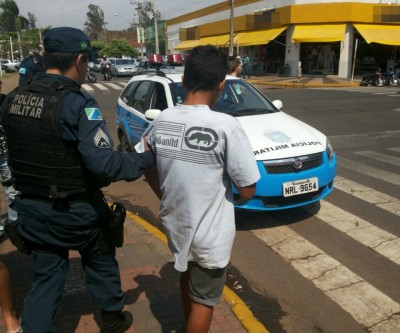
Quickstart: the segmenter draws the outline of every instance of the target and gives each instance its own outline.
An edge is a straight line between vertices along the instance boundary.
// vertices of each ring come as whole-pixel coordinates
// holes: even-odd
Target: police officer
[[[37,73],[45,72],[45,66],[43,56],[43,47],[44,46],[40,45],[40,52],[34,53],[31,52],[28,57],[25,58],[21,63],[18,70],[19,74],[19,85],[23,84],[30,81]]]
[[[72,249],[79,251],[86,276],[87,287],[95,303],[102,311],[101,333],[124,333],[132,324],[132,314],[123,310],[124,296],[121,287],[118,263],[115,258],[115,249],[105,247],[101,242],[101,225],[109,219],[110,211],[99,188],[120,180],[134,180],[141,176],[145,169],[154,166],[154,156],[150,149],[141,154],[113,151],[113,142],[96,101],[88,94],[80,90],[80,86],[85,80],[89,61],[93,59],[90,41],[81,30],[68,27],[47,29],[44,38],[46,73],[34,79],[28,84],[17,88],[9,94],[3,106],[5,113],[2,120],[6,133],[9,151],[9,161],[16,184],[21,193],[15,200],[14,207],[18,213],[18,232],[33,257],[33,273],[32,290],[27,296],[22,314],[22,330],[31,333],[55,332],[54,317],[63,292],[68,270],[68,251]]]

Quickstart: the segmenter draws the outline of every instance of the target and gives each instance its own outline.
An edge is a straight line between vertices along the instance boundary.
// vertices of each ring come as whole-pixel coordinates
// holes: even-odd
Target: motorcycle
[[[87,71],[87,81],[91,83],[95,83],[97,81],[97,77],[92,73],[91,73],[89,69]]]
[[[399,86],[400,84],[400,79],[396,72],[391,68],[386,74],[386,84],[388,85],[395,86]]]
[[[367,86],[370,84],[379,87],[386,85],[386,77],[382,72],[380,68],[379,67],[372,73],[368,73],[364,74],[362,79],[360,83],[360,86]]]
[[[109,81],[112,79],[111,68],[110,70],[111,65],[107,63],[103,66],[102,71],[102,72],[104,79],[104,80]]]

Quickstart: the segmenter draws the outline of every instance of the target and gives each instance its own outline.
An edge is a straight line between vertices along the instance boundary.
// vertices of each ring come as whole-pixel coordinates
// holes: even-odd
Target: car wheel
[[[124,133],[126,132],[121,130],[120,132],[119,130],[119,135],[120,145],[118,146],[118,150],[121,151],[127,152],[131,152],[135,151],[134,146],[133,148],[126,133]]]

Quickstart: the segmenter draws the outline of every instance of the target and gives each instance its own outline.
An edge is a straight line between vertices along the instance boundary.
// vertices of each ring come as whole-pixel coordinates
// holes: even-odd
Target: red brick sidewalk
[[[178,273],[173,267],[170,253],[165,244],[139,224],[128,218],[126,222],[125,243],[123,248],[117,250],[117,256],[120,268],[123,289],[126,293],[126,308],[134,314],[134,326],[127,333],[184,332],[184,318],[180,298]],[[69,273],[64,295],[56,316],[56,323],[59,333],[94,333],[99,331],[98,325],[100,314],[93,304],[84,283],[84,275],[81,265],[81,261],[78,253],[71,251]],[[0,259],[4,261],[10,271],[12,279],[16,312],[19,316],[22,310],[25,297],[30,288],[31,257],[17,252],[8,239],[0,245]],[[234,314],[232,310],[233,305],[225,300],[216,307],[210,333],[222,332],[231,333],[247,332],[240,321]],[[6,212],[4,193],[1,189],[1,210],[3,217]],[[0,319],[0,332],[6,332],[2,321]]]

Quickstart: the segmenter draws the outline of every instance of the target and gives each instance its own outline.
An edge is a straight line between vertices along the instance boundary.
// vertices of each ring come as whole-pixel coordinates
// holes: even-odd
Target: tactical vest
[[[84,166],[77,151],[75,142],[67,142],[61,139],[60,130],[59,114],[65,95],[72,92],[80,93],[77,88],[64,86],[57,82],[53,83],[38,83],[34,81],[29,85],[17,88],[8,95],[3,107],[2,123],[7,134],[7,142],[9,153],[9,163],[12,175],[16,182],[16,186],[23,194],[42,195],[55,199],[64,198],[87,191],[89,186],[85,180],[90,178],[87,170]]]

